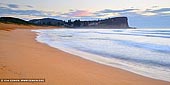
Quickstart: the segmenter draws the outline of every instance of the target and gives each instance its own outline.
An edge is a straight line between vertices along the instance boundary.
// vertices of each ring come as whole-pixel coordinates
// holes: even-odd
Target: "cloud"
[[[161,9],[150,11],[153,12],[157,13],[166,12],[170,12],[170,8],[161,8]]]
[[[105,9],[97,12],[100,13],[117,13],[128,12],[136,10],[139,10],[137,9],[128,9],[116,10],[109,9]]]
[[[29,8],[33,8],[33,6],[28,5],[24,5]]]
[[[124,9],[119,10],[109,9],[100,10],[95,12],[90,12],[86,10],[76,10],[70,9],[69,12],[61,14],[62,15],[57,15],[60,16],[67,18],[75,18],[88,19],[93,19],[93,18],[97,19],[95,18],[99,19],[111,17],[117,17],[121,16],[132,17],[152,16],[160,15],[164,15],[169,16],[170,14],[168,13],[161,13],[164,12],[168,12],[170,9],[168,8],[162,8],[158,9],[158,6],[154,6],[145,10],[137,9],[134,8]]]
[[[170,12],[170,8],[161,8],[159,9],[153,9],[155,10],[151,9],[147,9],[143,12],[148,12],[157,13],[166,12]]]
[[[169,16],[170,14],[170,8],[161,8],[159,9],[145,9],[147,10],[143,11],[143,14],[150,14],[164,16],[164,15]]]
[[[64,18],[60,15],[61,13],[60,12],[48,11],[44,11],[32,9],[26,9],[28,10],[24,9],[25,10],[19,9],[15,9],[7,7],[1,7],[0,5],[0,16],[5,16],[3,17],[7,16],[12,17],[16,17],[21,18],[27,20],[38,18],[44,18],[49,17],[53,18],[51,17],[56,18],[62,19]],[[65,18],[66,19],[69,17]],[[28,4],[27,6],[29,6]]]
[[[150,8],[158,8],[160,6],[153,6]]]
[[[33,8],[33,6],[29,5],[24,5],[12,4],[0,3],[1,8],[2,7],[15,8],[13,9],[24,8]]]
[[[70,12],[62,14],[63,15],[69,17],[82,17],[91,16],[92,14],[92,13],[86,10],[74,10],[76,11],[71,10]]]
[[[138,11],[140,9],[135,9],[131,7],[132,8],[126,9],[117,10],[111,9],[106,9],[97,11],[93,13],[95,16],[96,17],[104,18],[109,17],[113,17],[124,16],[132,14],[135,14],[136,15],[135,11]]]
[[[16,17],[22,16],[20,17],[26,16],[30,16],[30,20],[32,16],[33,17],[35,18],[36,17],[47,17],[54,16],[60,13],[48,11],[44,11],[33,9],[33,6],[29,5],[24,5],[10,4],[0,3],[0,16],[18,16]]]
[[[33,10],[18,10],[14,9],[16,10],[10,8],[4,7],[0,7],[0,15],[25,15],[38,16],[48,16],[46,15],[45,14],[43,11]]]
[[[8,4],[6,5],[10,8],[19,8],[19,5],[13,4]]]
[[[100,17],[107,16],[109,14],[99,13],[93,13],[96,17]]]
[[[145,10],[136,9],[132,8],[128,9],[116,10],[110,9],[106,9],[99,11],[95,12],[94,14],[97,16],[106,16],[108,14],[114,14],[116,17],[116,15],[121,16],[153,16],[158,15],[162,16],[160,15],[165,16],[163,15],[169,16],[170,14],[170,8],[158,8],[158,6],[154,6]]]

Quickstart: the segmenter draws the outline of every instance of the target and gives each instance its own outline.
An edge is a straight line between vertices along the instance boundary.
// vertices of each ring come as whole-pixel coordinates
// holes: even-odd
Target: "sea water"
[[[170,29],[46,29],[44,30],[34,30],[32,31],[37,32],[38,36],[36,38],[37,41],[43,43],[47,44],[50,46],[61,50],[78,56],[95,62],[126,70],[137,74],[152,78],[166,81],[170,81]]]

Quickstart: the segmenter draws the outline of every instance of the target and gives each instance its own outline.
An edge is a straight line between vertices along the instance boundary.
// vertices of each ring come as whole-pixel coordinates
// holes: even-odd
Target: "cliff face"
[[[115,18],[110,18],[102,20],[94,21],[92,21],[88,22],[90,21],[85,21],[81,23],[81,27],[87,27],[102,28],[129,28],[128,21],[127,17],[117,17]]]
[[[108,25],[108,27],[117,28],[129,28],[128,21],[127,17],[117,17],[115,18],[111,18],[101,21],[101,24],[98,25],[103,25],[107,27]]]

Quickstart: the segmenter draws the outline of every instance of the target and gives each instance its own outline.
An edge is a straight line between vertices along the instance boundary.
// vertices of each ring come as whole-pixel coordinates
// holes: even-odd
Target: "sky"
[[[0,17],[13,17],[20,18],[26,20],[36,19],[45,18],[50,18],[61,19],[66,21],[70,19],[74,20],[78,19],[83,20],[94,20],[110,18],[115,17],[121,17],[123,16],[128,17],[129,24],[131,27],[144,28],[170,28],[170,0],[0,0]]]

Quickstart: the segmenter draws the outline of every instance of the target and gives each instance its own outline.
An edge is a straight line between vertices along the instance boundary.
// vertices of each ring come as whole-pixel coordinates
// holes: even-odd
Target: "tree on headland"
[[[67,24],[70,25],[72,24],[71,18],[70,20],[68,20]]]
[[[73,23],[74,27],[80,27],[81,23],[81,21],[79,20],[75,20]]]

